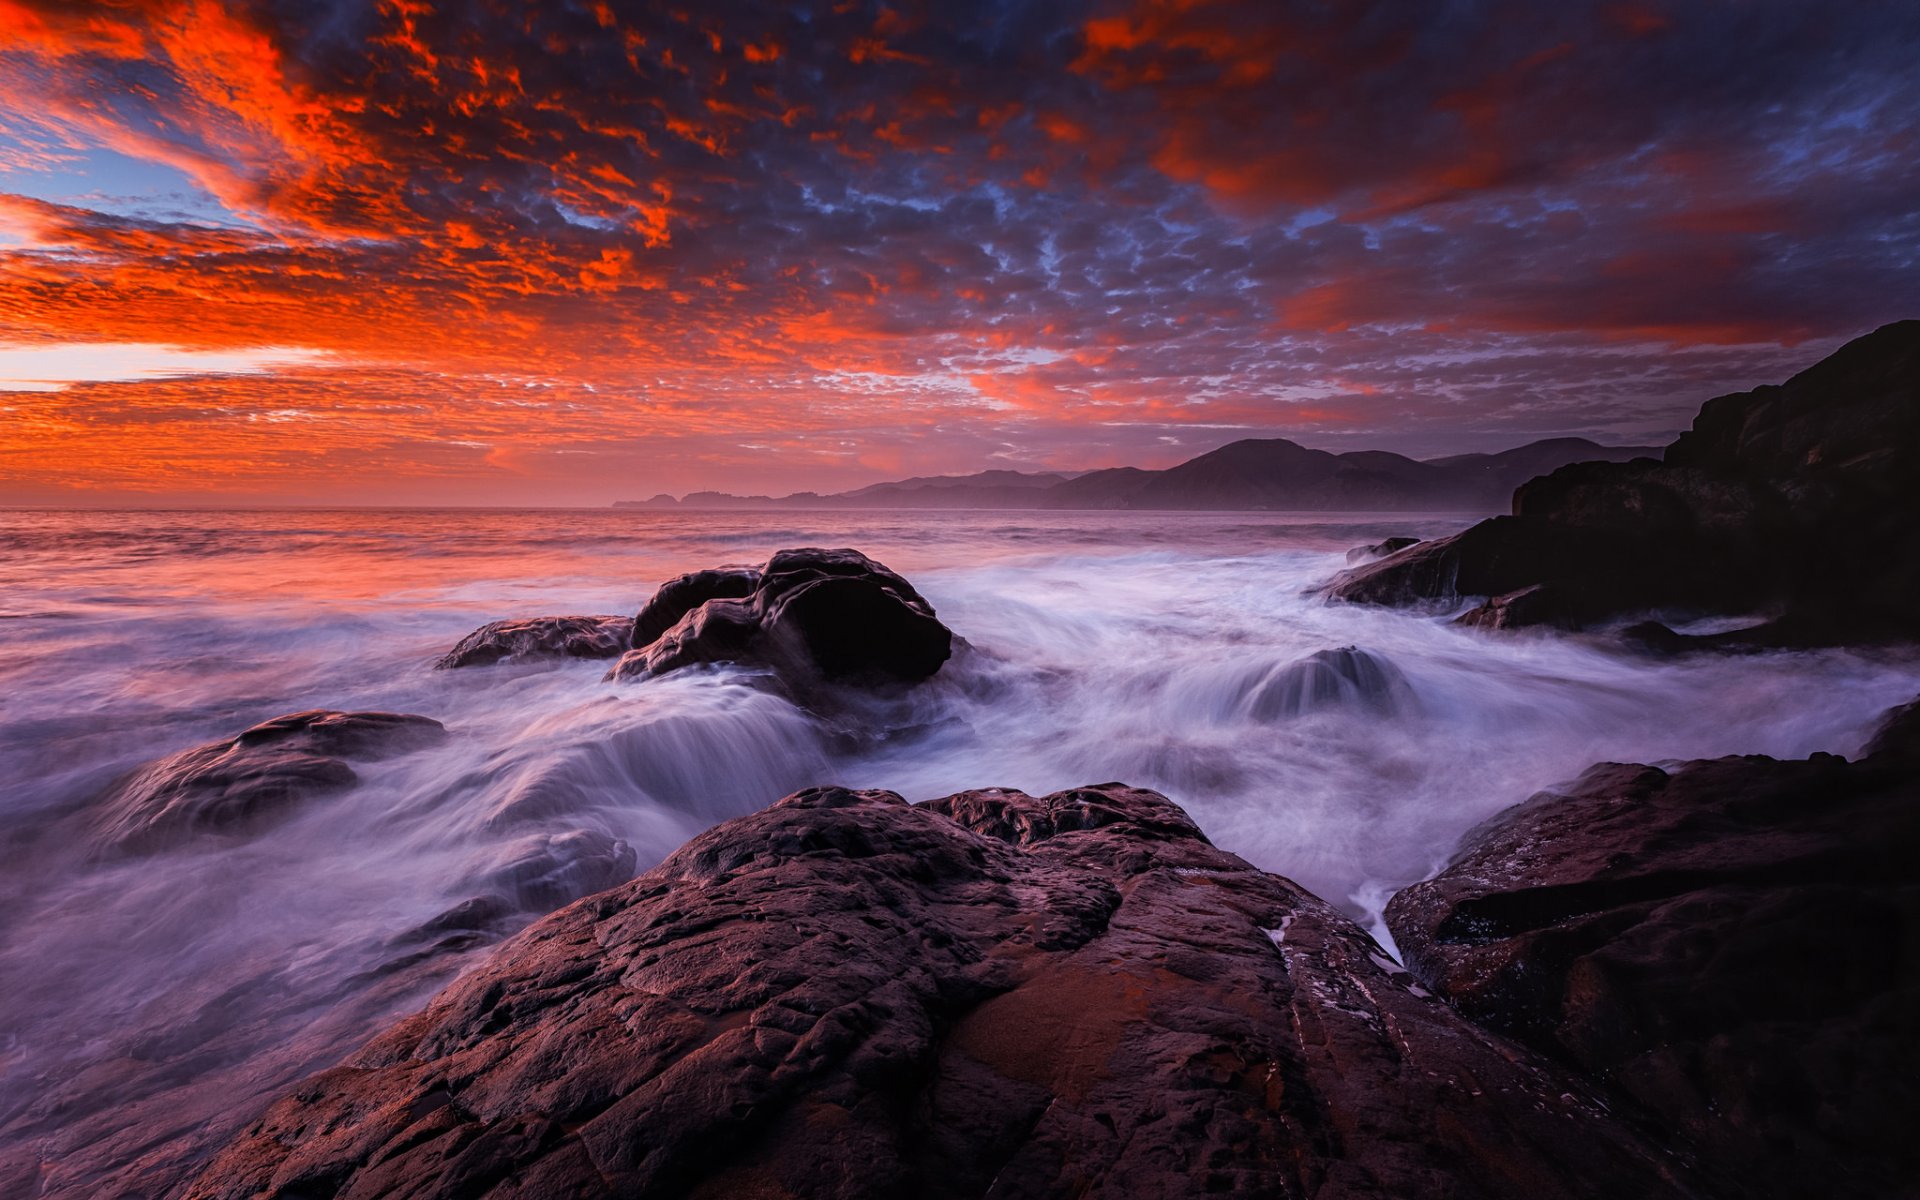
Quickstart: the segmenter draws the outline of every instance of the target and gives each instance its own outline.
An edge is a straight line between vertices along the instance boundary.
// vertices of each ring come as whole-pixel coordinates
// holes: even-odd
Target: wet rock
[[[736,600],[750,597],[761,582],[760,571],[749,568],[729,568],[698,571],[680,576],[660,586],[634,619],[631,631],[631,649],[645,649],[688,614],[711,600]]]
[[[1822,753],[1802,762],[1749,757],[1687,763],[1671,770],[1612,764],[1593,768],[1566,792],[1540,795],[1484,825],[1446,872],[1397,894],[1387,909],[1388,923],[1414,974],[1465,1014],[1574,1066],[1614,1094],[1618,1105],[1735,1181],[1738,1194],[1782,1197],[1895,1196],[1920,1176],[1910,1118],[1920,1107],[1920,872],[1920,703],[1895,712],[1858,763]]]
[[[1320,651],[1277,669],[1256,684],[1248,698],[1248,715],[1257,720],[1268,721],[1300,716],[1311,712],[1342,709],[1392,715],[1412,709],[1416,703],[1411,686],[1397,667],[1384,657],[1354,646]]]
[[[936,673],[952,653],[953,636],[910,582],[854,550],[782,550],[758,570],[707,571],[681,577],[662,587],[635,621],[634,648],[608,673],[611,679],[645,678],[704,663],[729,662],[768,668],[800,688],[819,680],[871,685],[918,682]]]
[[[437,669],[448,669],[538,658],[614,658],[625,652],[630,642],[634,622],[623,616],[558,616],[496,621],[469,634],[435,664]]]
[[[447,732],[437,720],[409,714],[314,710],[283,716],[253,727],[232,739],[177,753],[136,772],[103,800],[95,817],[95,832],[102,845],[124,851],[148,851],[208,834],[237,835],[252,833],[284,817],[310,799],[351,787],[358,779],[347,759],[373,760],[414,751],[442,740]]]
[[[609,888],[631,878],[636,864],[636,852],[628,843],[596,830],[578,830],[556,835],[536,835],[521,842],[513,859],[494,872],[486,882],[502,892],[521,911],[546,912],[579,898]]]
[[[1541,627],[1578,628],[1584,607],[1562,589],[1552,585],[1538,584],[1513,592],[1491,598],[1456,619],[1455,625],[1491,631],[1512,628]]]
[[[1446,605],[1467,597],[1506,597],[1545,584],[1522,605],[1495,606],[1474,621],[1484,627],[1511,628],[1538,624],[1585,628],[1659,612],[1699,615],[1773,614],[1779,618],[1763,636],[1721,639],[1728,645],[1830,645],[1920,638],[1920,527],[1910,517],[1920,509],[1920,321],[1905,321],[1859,339],[1782,385],[1710,400],[1662,461],[1582,462],[1531,480],[1515,491],[1512,514],[1342,573],[1325,590],[1334,599],[1379,605]]]
[[[1349,563],[1356,563],[1371,559],[1389,556],[1420,543],[1421,539],[1407,536],[1394,536],[1377,543],[1353,548],[1348,551],[1346,556]]]
[[[911,807],[890,793],[813,789],[701,835],[652,872],[546,918],[340,1067],[308,1079],[216,1157],[180,1194],[196,1198],[681,1196],[1170,1197],[1216,1192],[1279,1197],[1668,1197],[1694,1194],[1684,1167],[1594,1104],[1570,1076],[1465,1021],[1420,990],[1351,922],[1300,889],[1211,847],[1175,805],[1114,783],[1040,798],[992,789]]]

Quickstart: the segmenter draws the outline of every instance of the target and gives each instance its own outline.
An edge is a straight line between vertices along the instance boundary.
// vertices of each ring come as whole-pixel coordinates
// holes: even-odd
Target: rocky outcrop
[[[633,647],[608,674],[611,679],[645,678],[697,664],[727,662],[770,668],[788,684],[803,688],[819,680],[866,685],[915,683],[934,675],[952,654],[953,635],[907,580],[855,550],[781,550],[759,569],[702,571],[675,579],[660,588],[635,619]]]
[[[601,659],[618,657],[630,647],[634,626],[632,618],[603,615],[599,616],[562,616],[504,620],[491,623],[466,636],[434,664],[440,670],[541,658]]]
[[[95,817],[95,834],[103,846],[124,851],[152,850],[204,835],[244,835],[283,818],[310,799],[351,787],[358,778],[348,760],[374,760],[421,749],[446,737],[444,726],[428,717],[404,714],[315,710],[283,716],[255,726],[231,739],[184,751],[153,763],[124,781],[101,803]]]
[[[1445,873],[1398,893],[1387,909],[1388,924],[1415,975],[1465,1014],[1578,1068],[1671,1138],[1731,1175],[1743,1194],[1786,1197],[1905,1196],[1920,1172],[1911,1119],[1920,1106],[1920,854],[1920,702],[1896,712],[1857,763],[1824,754],[1799,762],[1745,756],[1673,767],[1596,766],[1568,791],[1537,796],[1482,827]]]
[[[910,807],[891,793],[813,789],[707,832],[648,874],[549,916],[342,1066],[301,1084],[215,1159],[182,1193],[197,1198],[801,1196],[810,1197],[1181,1197],[1211,1192],[1280,1197],[1660,1197],[1693,1195],[1684,1166],[1597,1107],[1568,1075],[1466,1022],[1420,989],[1351,922],[1295,886],[1212,847],[1173,803],[1116,783],[1038,798],[992,789]]]
[[[1661,610],[1693,615],[1763,614],[1777,621],[1746,639],[1761,645],[1834,644],[1920,637],[1920,490],[1920,322],[1907,320],[1857,340],[1785,384],[1711,400],[1661,462],[1580,463],[1532,480],[1515,491],[1512,516],[1493,518],[1452,537],[1424,543],[1342,573],[1326,589],[1336,599],[1369,604],[1455,604],[1464,598],[1525,596],[1525,603],[1496,606],[1470,623],[1493,629],[1543,624],[1576,629]]]

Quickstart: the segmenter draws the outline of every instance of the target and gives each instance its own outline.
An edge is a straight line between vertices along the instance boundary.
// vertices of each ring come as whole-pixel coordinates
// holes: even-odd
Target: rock
[[[634,647],[609,673],[609,679],[644,678],[703,663],[729,662],[770,668],[789,684],[804,687],[816,680],[872,685],[920,682],[937,672],[952,653],[953,636],[909,582],[855,550],[798,549],[778,552],[759,570],[703,571],[664,584],[635,620]]]
[[[508,859],[474,883],[491,891],[471,897],[394,939],[397,944],[434,942],[450,934],[463,937],[462,946],[473,945],[525,924],[528,914],[543,915],[582,897],[610,888],[632,878],[638,855],[628,843],[596,830],[584,829],[558,834],[530,834],[507,847]]]
[[[1347,562],[1354,563],[1391,555],[1420,543],[1421,539],[1407,536],[1388,537],[1379,543],[1352,548],[1347,553]]]
[[[1492,631],[1510,628],[1543,627],[1578,628],[1583,606],[1563,588],[1545,584],[1537,584],[1520,590],[1491,598],[1456,619],[1455,625]]]
[[[744,599],[751,596],[762,580],[758,569],[736,568],[698,571],[680,576],[662,585],[642,608],[632,623],[630,646],[635,649],[645,649],[690,612],[713,599]]]
[[[1275,670],[1257,684],[1248,698],[1248,715],[1258,720],[1269,721],[1334,709],[1345,709],[1391,716],[1417,706],[1412,689],[1399,669],[1382,656],[1350,646],[1320,651]]]
[[[1738,1194],[1795,1197],[1903,1195],[1920,1176],[1920,1145],[1912,1139],[1912,1118],[1920,1106],[1920,853],[1920,703],[1897,711],[1856,764],[1824,753],[1802,762],[1750,757],[1688,763],[1670,770],[1609,764],[1593,768],[1566,792],[1538,796],[1482,826],[1446,871],[1393,897],[1387,922],[1415,975],[1465,1014],[1577,1068],[1613,1093],[1617,1105],[1732,1178]]]
[[[1857,340],[1785,384],[1708,401],[1690,431],[1669,447],[1664,461],[1590,462],[1567,466],[1522,485],[1514,494],[1512,514],[1342,573],[1324,589],[1333,599],[1381,605],[1447,605],[1469,597],[1505,597],[1544,584],[1547,590],[1479,615],[1473,623],[1498,629],[1544,624],[1578,629],[1665,611],[1694,615],[1767,614],[1779,619],[1770,631],[1720,639],[1723,645],[1825,645],[1920,639],[1920,527],[1910,517],[1920,506],[1920,322],[1907,320]]]
[[[114,789],[102,803],[94,820],[97,837],[106,846],[125,851],[150,851],[206,834],[249,834],[284,817],[310,798],[351,787],[358,778],[346,759],[378,759],[419,749],[445,738],[445,727],[430,718],[407,714],[314,710],[283,716],[255,726],[232,739],[180,752],[143,768]]]
[[[534,658],[557,657],[592,659],[617,657],[629,647],[634,621],[622,616],[557,616],[495,621],[466,636],[434,665],[441,670]]]
[[[558,835],[535,834],[521,840],[512,859],[493,873],[488,882],[501,891],[517,910],[545,912],[630,879],[637,863],[636,851],[627,843],[596,830],[576,830]]]
[[[646,875],[545,918],[341,1066],[299,1085],[179,1191],[192,1198],[805,1196],[810,1197],[1175,1197],[1214,1192],[1277,1197],[1669,1197],[1695,1194],[1686,1167],[1596,1106],[1568,1075],[1468,1023],[1418,989],[1353,923],[1295,886],[1211,847],[1177,807],[1158,795],[1111,784],[1038,798],[992,789],[911,807],[891,793],[815,788],[707,832]]]

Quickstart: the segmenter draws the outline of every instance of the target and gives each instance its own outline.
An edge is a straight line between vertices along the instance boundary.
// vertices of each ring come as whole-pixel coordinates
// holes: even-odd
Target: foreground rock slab
[[[707,832],[648,874],[547,917],[342,1066],[309,1079],[217,1157],[182,1193],[194,1197],[496,1197],[1183,1197],[1213,1192],[1270,1197],[1660,1197],[1693,1195],[1678,1164],[1607,1114],[1567,1073],[1472,1025],[1417,987],[1353,923],[1294,885],[1212,847],[1178,808],[1158,795],[1113,784],[1037,798],[991,789],[910,806],[891,793],[814,789]]]
[[[161,759],[125,780],[99,807],[95,833],[104,845],[122,851],[148,851],[209,834],[244,835],[283,818],[310,799],[353,786],[359,779],[348,760],[375,760],[419,749],[445,739],[446,731],[438,721],[412,714],[310,710],[265,721],[226,741],[201,746]]]
[[[1688,763],[1670,771],[1624,764],[1595,767],[1566,793],[1539,796],[1490,822],[1442,875],[1398,893],[1387,910],[1388,922],[1414,973],[1464,1013],[1581,1069],[1670,1136],[1739,1181],[1741,1194],[1789,1197],[1913,1195],[1920,1168],[1912,1121],[1920,1106],[1920,702],[1894,714],[1858,763],[1823,754],[1797,763],[1754,757]]]

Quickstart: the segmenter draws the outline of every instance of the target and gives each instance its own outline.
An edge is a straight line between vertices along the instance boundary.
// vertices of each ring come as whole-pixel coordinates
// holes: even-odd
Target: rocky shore
[[[638,1197],[1173,1197],[1215,1193],[1308,1198],[1903,1197],[1920,1171],[1909,1133],[1920,1093],[1920,700],[1836,754],[1597,767],[1475,829],[1444,871],[1395,895],[1385,912],[1401,960],[1320,897],[1215,847],[1184,811],[1159,793],[1109,782],[1037,797],[992,787],[910,805],[893,792],[814,787],[712,828],[642,875],[630,845],[586,830],[550,835],[473,884],[474,896],[392,941],[391,991],[462,975],[345,1060],[206,1135],[171,1129],[164,1146],[84,1096],[98,1139],[55,1136],[59,1156],[0,1146],[0,1189],[43,1198],[124,1192],[201,1200]],[[1483,629],[1621,627],[1663,651],[1911,637],[1920,550],[1912,527],[1920,321],[1866,337],[1784,386],[1711,402],[1663,461],[1579,464],[1523,486],[1513,514],[1428,543],[1395,538],[1358,548],[1330,594],[1358,604],[1479,604],[1460,619]],[[730,663],[811,715],[845,724],[933,679],[964,646],[910,581],[857,551],[807,548],[673,578],[633,615],[534,617],[489,623],[435,664],[463,671],[542,659],[603,658],[611,686]],[[356,763],[431,751],[450,731],[423,715],[309,710],[164,758],[116,782],[74,825],[103,860],[239,843],[357,786]],[[1248,679],[1247,716],[1268,723],[1345,710],[1394,721],[1420,712],[1416,690],[1388,658],[1351,646],[1327,648]],[[1692,639],[1650,619],[1753,613],[1762,627]],[[32,1110],[36,1137],[66,1121],[58,1100]],[[232,1060],[272,1053],[264,1035],[232,1042]]]
[[[1325,589],[1333,599],[1373,605],[1445,607],[1480,601],[1461,621],[1485,629],[1532,627],[1575,629],[1636,624],[1630,636],[1654,649],[1857,644],[1920,639],[1920,404],[1920,321],[1902,321],[1861,337],[1782,385],[1712,399],[1660,459],[1576,463],[1525,483],[1514,493],[1511,515],[1489,519],[1453,536],[1420,543],[1346,571]],[[1744,618],[1746,627],[1688,639],[1661,622],[1701,617]]]
[[[1920,906],[1920,705],[1895,712],[1858,761],[1731,759],[1660,768],[1609,765],[1511,810],[1478,834],[1444,874],[1400,893],[1388,911],[1405,969],[1348,918],[1291,883],[1213,847],[1179,808],[1155,793],[1110,783],[1037,798],[994,788],[909,806],[893,793],[814,788],[704,833],[656,869],[550,915],[342,1065],[305,1082],[211,1161],[180,1194],[212,1197],[921,1196],[1366,1196],[1541,1197],[1898,1195],[1915,1167],[1905,1116],[1916,1111],[1913,954]]]
[[[184,1194],[194,1197],[945,1196],[1683,1196],[1700,1194],[1694,1167],[1621,1121],[1576,1074],[1472,1025],[1430,994],[1347,919],[1300,889],[1214,848],[1175,805],[1152,793],[1110,784],[1038,798],[990,789],[910,806],[891,793],[814,789],[708,832],[653,871],[550,917],[340,1068],[311,1079],[214,1160]]]

